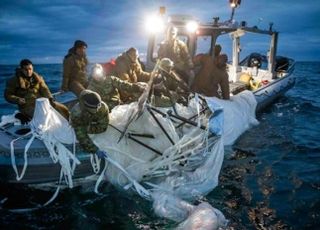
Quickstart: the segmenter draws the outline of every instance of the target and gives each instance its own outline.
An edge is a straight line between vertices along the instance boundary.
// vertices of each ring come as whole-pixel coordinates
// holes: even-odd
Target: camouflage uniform
[[[84,90],[80,95],[79,99],[79,103],[74,106],[71,111],[70,120],[71,124],[75,131],[76,136],[79,142],[80,147],[85,151],[93,154],[97,152],[98,148],[93,142],[90,138],[88,134],[96,134],[101,133],[106,131],[109,123],[109,110],[107,105],[102,101],[99,107],[93,111],[87,107],[84,103],[83,98],[87,93],[95,93],[89,90]]]
[[[167,72],[163,71],[161,71],[156,78],[154,82],[155,88],[157,87],[157,84],[162,83],[163,87],[160,89],[155,89],[154,92],[155,97],[154,98],[154,102],[155,106],[160,107],[169,107],[173,105],[177,102],[182,103],[183,103],[187,100],[185,99],[188,95],[189,89],[185,82],[179,78],[177,74],[176,75],[174,71]]]
[[[141,65],[137,59],[134,63],[131,61],[126,51],[120,55],[120,56],[117,57],[116,61],[116,65],[113,71],[112,75],[116,76],[122,80],[125,81],[132,83],[143,82],[148,82],[150,78],[150,73],[143,71]],[[129,102],[134,101],[134,98],[129,94],[120,90],[121,98],[124,103],[128,103]]]
[[[141,92],[141,88],[135,84],[130,83],[113,76],[104,76],[102,80],[97,80],[93,78],[91,79],[89,84],[88,89],[97,92],[101,97],[102,101],[104,101],[108,106],[111,111],[115,106],[121,104],[120,94],[119,91],[124,92],[126,92],[131,97],[136,99],[140,96]]]
[[[182,77],[184,81],[188,83],[189,71],[193,69],[193,63],[187,47],[185,43],[177,39],[172,40],[174,41],[169,41],[167,40],[161,43],[158,52],[158,59],[167,58],[171,59],[174,63],[174,70]]]
[[[65,57],[63,61],[63,80],[62,84],[61,89],[65,91],[71,91],[77,95],[78,96],[80,95],[81,91],[87,88],[88,84],[87,73],[86,68],[88,64],[88,60],[87,60],[86,56],[80,56],[75,52],[75,48],[74,47],[70,49],[68,53]]]
[[[69,118],[69,112],[67,107],[59,103],[54,101],[51,93],[43,78],[34,71],[31,77],[26,77],[22,72],[20,68],[18,68],[15,75],[7,81],[6,88],[4,94],[5,99],[10,103],[17,104],[20,112],[24,115],[31,119],[33,116],[35,106],[35,102],[37,98],[45,97],[49,99],[52,106],[67,119]],[[24,105],[19,102],[21,98],[26,99]]]

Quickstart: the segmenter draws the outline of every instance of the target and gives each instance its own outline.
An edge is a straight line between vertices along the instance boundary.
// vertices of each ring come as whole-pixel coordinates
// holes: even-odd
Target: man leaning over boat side
[[[227,62],[228,58],[226,54],[221,54],[213,59],[210,54],[200,54],[195,56],[193,60],[196,66],[200,65],[200,69],[195,78],[195,81],[192,87],[193,91],[209,97],[216,97],[228,100],[230,97],[230,93],[228,76],[227,69]],[[219,91],[219,87],[221,91],[221,96]]]
[[[173,106],[176,102],[181,103],[187,105],[187,100],[189,93],[189,88],[185,82],[175,73],[173,69],[175,64],[168,58],[163,58],[160,62],[158,72],[155,78],[153,83],[154,101],[154,105],[158,107],[168,107]]]
[[[80,40],[76,40],[73,47],[69,49],[68,54],[64,57],[63,64],[63,79],[61,89],[63,91],[72,91],[78,98],[81,92],[81,91],[87,88],[88,84],[87,70],[88,60],[86,56],[86,50],[88,46],[85,42]]]
[[[140,63],[138,59],[139,55],[137,48],[131,47],[123,53],[116,58],[115,62],[115,66],[111,74],[112,75],[117,77],[124,81],[131,83],[144,82],[148,82],[150,78],[151,74],[147,72],[143,71]],[[120,90],[121,100],[125,103],[129,103],[136,100],[135,99],[132,95],[131,95],[127,93],[124,91]]]
[[[137,100],[141,94],[145,90],[145,86],[135,83],[131,83],[120,79],[114,76],[104,74],[103,68],[100,64],[96,64],[93,68],[92,71],[88,89],[97,92],[100,96],[102,101],[106,103],[111,111],[115,106],[122,104],[119,91],[124,92],[132,98]]]
[[[89,137],[89,134],[98,134],[106,131],[109,123],[109,110],[107,105],[102,101],[100,97],[97,93],[90,90],[83,90],[79,96],[79,102],[72,108],[70,116],[70,123],[74,129],[78,141],[81,149],[89,153],[93,154],[98,153],[99,149],[98,148]]]
[[[182,41],[177,38],[178,29],[172,25],[167,28],[166,35],[166,39],[160,45],[158,52],[158,59],[160,60],[163,58],[168,58],[173,61],[175,66],[174,69],[180,76],[188,85],[190,87],[193,83],[195,75],[193,69],[194,67],[187,45]]]
[[[32,62],[28,59],[23,59],[20,63],[20,67],[16,69],[15,75],[7,81],[6,87],[4,92],[4,96],[6,100],[10,103],[17,104],[20,112],[20,113],[15,116],[20,119],[22,123],[26,123],[32,119],[34,112],[36,100],[38,98],[44,97],[49,99],[51,105],[62,115],[68,120],[69,116],[69,112],[67,107],[55,101],[51,93],[42,76],[34,72]]]

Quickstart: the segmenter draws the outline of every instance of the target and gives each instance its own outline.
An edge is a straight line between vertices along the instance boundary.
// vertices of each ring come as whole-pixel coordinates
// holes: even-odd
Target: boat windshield
[[[202,54],[206,54],[210,53],[210,49],[211,45],[212,36],[206,35],[204,36],[198,36],[197,39],[196,47],[195,51],[195,55]]]
[[[153,62],[157,62],[156,61],[158,57],[158,52],[161,42],[163,42],[165,39],[165,34],[160,34],[156,36],[155,37],[155,42],[153,43],[152,50],[151,52],[152,56],[151,58]],[[179,40],[184,42],[184,43],[188,45],[190,40],[189,36],[183,34],[179,34],[178,37]]]

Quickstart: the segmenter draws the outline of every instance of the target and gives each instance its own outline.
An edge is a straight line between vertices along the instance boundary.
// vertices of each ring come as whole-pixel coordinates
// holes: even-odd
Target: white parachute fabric
[[[219,109],[223,108],[225,115],[223,119],[224,126],[223,130],[223,139],[224,145],[232,145],[236,141],[238,137],[248,129],[254,125],[259,124],[255,116],[255,112],[257,103],[255,97],[251,91],[246,90],[232,97],[231,100],[224,100],[213,97],[211,98],[206,98],[207,103],[211,111],[219,110]],[[217,122],[214,117],[211,120],[210,118],[209,127],[212,122]]]
[[[30,122],[31,129],[37,133],[41,134],[45,134],[49,135],[53,139],[64,144],[73,144],[75,141],[75,134],[73,128],[70,126],[68,121],[57,111],[51,106],[47,98],[39,98],[36,100],[36,104],[33,118]]]
[[[75,154],[75,140],[76,140],[74,131],[66,119],[57,112],[50,104],[48,98],[37,98],[35,108],[33,119],[29,123],[32,135],[25,147],[24,156],[25,161],[23,171],[19,177],[16,170],[17,177],[18,181],[22,179],[24,174],[27,167],[27,153],[34,139],[37,138],[43,141],[49,153],[54,164],[58,162],[61,166],[60,178],[60,182],[64,178],[67,185],[71,188],[73,187],[73,183],[72,178],[76,165],[81,163],[76,157]],[[66,148],[63,144],[74,144],[74,149],[73,153]],[[15,163],[14,155],[15,154],[11,154],[12,162]],[[11,152],[14,153],[13,144],[11,146]],[[13,164],[13,168],[15,169],[17,165]]]
[[[214,139],[210,138],[207,144],[207,147],[201,151],[197,152],[198,158],[202,157],[205,162],[201,162],[201,159],[198,159],[202,164],[198,165],[194,170],[190,171],[192,168],[188,168],[189,165],[183,166],[179,168],[187,167],[185,169],[181,169],[181,171],[165,178],[165,180],[159,184],[158,183],[159,190],[168,191],[172,194],[178,197],[186,199],[194,199],[205,195],[212,191],[218,184],[218,179],[222,164],[224,156],[224,147],[221,138]],[[194,160],[192,159],[188,159],[187,157],[185,158],[189,160]]]
[[[15,111],[13,114],[9,115],[2,115],[1,118],[0,127],[5,125],[9,123],[13,123],[15,125],[21,125],[21,124],[20,120],[15,117],[15,116],[18,112],[19,111]]]
[[[156,214],[158,215],[177,222],[181,222],[177,228],[182,230],[191,229],[201,229],[206,230],[219,229],[219,227],[225,227],[228,221],[226,220],[224,216],[219,210],[214,208],[207,202],[203,202],[196,206],[189,203],[177,197],[164,192],[154,192],[153,195],[155,197],[154,200],[153,207]]]
[[[170,117],[165,115],[169,108],[162,109],[156,108],[160,112],[156,112],[150,107],[141,116],[130,125],[124,138],[118,144],[117,142],[126,122],[130,114],[135,109],[136,103],[115,107],[110,115],[110,125],[105,133],[95,135],[91,135],[92,141],[102,150],[106,151],[108,156],[105,158],[109,163],[105,171],[107,180],[119,187],[126,189],[131,187],[135,188],[140,195],[150,194],[154,202],[154,206],[155,210],[158,215],[178,221],[184,220],[193,212],[186,207],[190,207],[195,210],[194,206],[185,201],[180,198],[193,199],[202,196],[211,191],[218,183],[218,178],[222,163],[224,154],[223,143],[219,137],[215,136],[211,136],[207,129],[203,130],[198,127],[202,124],[207,124],[208,120],[208,114],[199,114],[193,125],[187,124],[179,128],[174,128],[180,125],[179,119]],[[189,118],[197,114],[197,101],[192,101],[188,107],[182,106],[177,104],[175,109],[178,116]],[[162,156],[132,140],[133,134],[142,134],[155,137],[154,138],[138,137],[145,144],[157,150]],[[145,192],[136,183],[143,183],[150,188]],[[219,220],[214,223],[224,223],[225,219],[219,216]],[[173,145],[169,139],[168,135],[174,143]],[[153,111],[156,121],[152,115]],[[127,113],[127,117],[122,115]],[[157,194],[163,194],[161,197]],[[162,128],[166,131],[166,135]],[[167,202],[168,199],[172,201]]]
[[[110,124],[106,132],[100,134],[90,135],[95,144],[102,150],[106,151],[109,155],[110,158],[118,162],[135,180],[140,181],[148,167],[148,163],[157,157],[158,154],[134,141],[133,139],[140,141],[160,152],[164,152],[171,144],[168,138],[163,138],[164,134],[152,117],[146,110],[138,119],[131,123],[127,130],[126,134],[118,144],[118,141],[127,122],[127,118],[137,105],[137,103],[130,103],[132,104],[118,106],[114,108],[110,114]],[[109,181],[115,185],[123,187],[127,185],[128,181],[121,171],[116,166],[109,165],[106,170],[106,174]],[[161,119],[161,123],[166,130],[173,129],[172,124],[158,114],[154,115],[159,119]],[[175,133],[172,132],[168,134],[173,141],[178,141],[180,137]],[[135,134],[141,134],[144,136],[135,136]]]
[[[192,230],[196,229],[207,230],[216,230],[221,229],[227,226],[228,222],[225,218],[223,214],[217,209],[213,208],[209,203],[205,202],[203,202],[196,206],[194,206],[189,214],[189,217],[181,223],[179,225],[176,229],[179,230]]]
[[[61,166],[60,181],[64,178],[67,185],[71,188],[73,187],[73,182],[72,178],[76,165],[80,164],[80,162],[75,155],[75,143],[76,139],[74,131],[67,120],[58,112],[51,106],[47,98],[38,98],[36,102],[35,110],[33,118],[30,123],[30,127],[34,136],[43,141],[54,163],[58,162]],[[73,144],[74,148],[73,153],[62,144]]]
[[[177,222],[181,222],[185,220],[193,210],[194,206],[188,202],[184,201],[181,199],[166,192],[161,192],[157,191],[159,192],[153,192],[153,208],[155,212],[157,215]]]

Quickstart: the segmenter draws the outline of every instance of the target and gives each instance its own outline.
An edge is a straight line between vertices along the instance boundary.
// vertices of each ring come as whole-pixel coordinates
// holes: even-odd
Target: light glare
[[[163,31],[164,29],[164,23],[161,17],[156,15],[152,15],[147,18],[145,26],[147,31],[153,33],[158,33]]]
[[[95,64],[92,70],[92,76],[98,78],[102,78],[103,76],[103,69],[101,65],[99,64]]]
[[[197,31],[198,27],[198,23],[194,21],[191,21],[187,23],[186,27],[188,31],[193,33]]]

